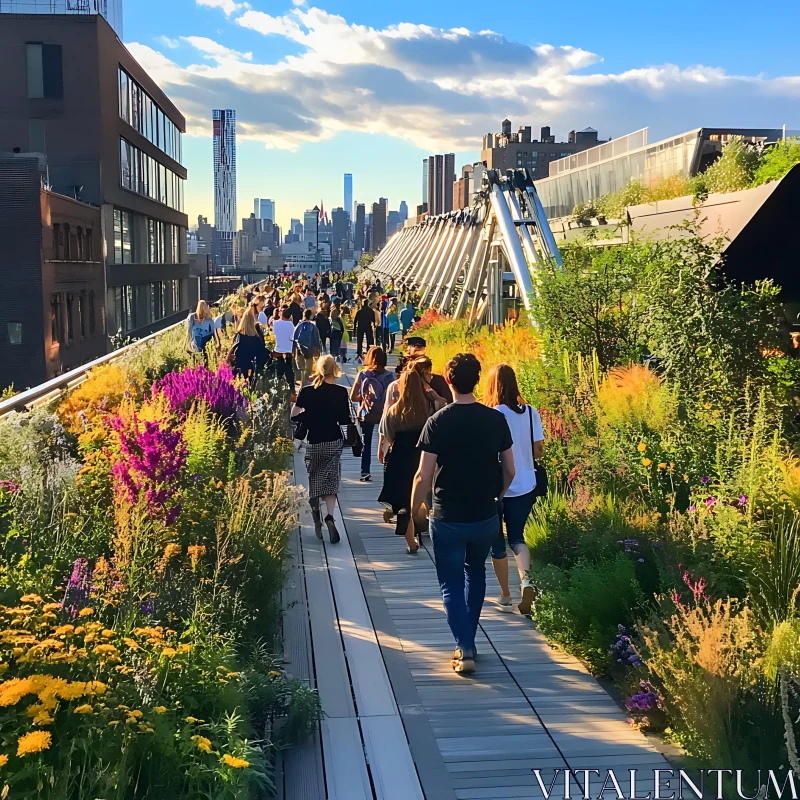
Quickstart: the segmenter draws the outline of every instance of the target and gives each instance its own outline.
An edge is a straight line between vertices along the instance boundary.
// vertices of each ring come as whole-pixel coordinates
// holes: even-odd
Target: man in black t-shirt
[[[434,414],[425,425],[418,446],[422,453],[419,469],[415,475],[412,499],[412,515],[419,521],[427,493],[433,484],[433,505],[430,526],[436,566],[448,622],[457,645],[450,664],[457,673],[474,672],[475,638],[485,594],[485,561],[498,532],[497,502],[505,494],[514,477],[511,433],[503,414],[478,403],[473,394],[480,376],[481,364],[473,354],[459,354],[448,362],[445,375],[455,401]]]

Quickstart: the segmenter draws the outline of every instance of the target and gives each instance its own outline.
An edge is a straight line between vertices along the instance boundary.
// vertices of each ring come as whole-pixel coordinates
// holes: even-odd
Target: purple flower
[[[696,506],[693,504],[692,503],[689,507],[688,511],[691,513],[692,513],[696,511]]]
[[[196,401],[204,400],[212,412],[223,418],[229,418],[246,405],[246,399],[233,383],[234,377],[230,367],[223,363],[215,373],[201,365],[170,373],[160,380],[155,382],[152,387],[153,396],[161,392],[173,410],[185,415]]]
[[[171,525],[181,510],[179,504],[170,503],[177,490],[176,480],[187,459],[186,447],[181,430],[174,428],[169,420],[139,422],[135,413],[130,423],[119,416],[110,421],[119,438],[121,458],[112,465],[112,473],[116,489],[131,503],[136,503],[140,498],[144,500],[152,512],[164,516],[166,524]]]
[[[701,480],[703,484],[707,484],[710,482],[710,478],[707,476],[705,476],[701,478]]]
[[[716,498],[712,496],[706,499],[706,504],[707,508],[711,508],[716,502]]]
[[[193,481],[196,482],[201,480],[201,475],[198,473],[194,473],[192,477]]]
[[[90,575],[87,558],[77,558],[74,563],[72,574],[67,584],[62,607],[74,618],[82,608],[86,606],[91,591],[90,582]]]
[[[640,684],[643,691],[635,694],[630,697],[626,704],[627,710],[634,712],[647,712],[660,708],[660,701],[657,694],[649,682],[643,680]]]
[[[739,504],[740,506],[744,506],[747,504],[748,500],[747,496],[743,494],[739,497]]]
[[[20,491],[20,487],[12,481],[8,480],[2,480],[0,483],[0,491],[4,491],[10,494],[16,494]]]

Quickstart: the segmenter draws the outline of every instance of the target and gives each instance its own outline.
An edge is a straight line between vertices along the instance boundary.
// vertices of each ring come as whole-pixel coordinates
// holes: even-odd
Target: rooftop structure
[[[575,207],[624,188],[631,180],[638,180],[647,186],[656,181],[678,176],[690,177],[704,170],[721,152],[723,145],[733,136],[741,136],[752,142],[775,141],[783,136],[782,129],[754,128],[699,128],[649,144],[647,127],[630,134],[554,161],[550,164],[548,177],[536,180],[536,186],[548,219],[570,215]]]

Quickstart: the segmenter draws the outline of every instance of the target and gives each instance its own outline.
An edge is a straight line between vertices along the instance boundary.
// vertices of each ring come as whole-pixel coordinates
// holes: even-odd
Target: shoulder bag
[[[536,497],[545,496],[548,490],[548,478],[545,466],[533,458],[534,450],[534,441],[532,415],[532,406],[529,405],[529,414],[530,436],[532,455],[536,479],[536,484],[534,491]]]

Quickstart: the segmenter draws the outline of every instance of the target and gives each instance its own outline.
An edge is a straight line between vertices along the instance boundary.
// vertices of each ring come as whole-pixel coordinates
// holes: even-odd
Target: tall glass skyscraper
[[[257,219],[270,220],[274,223],[276,222],[275,213],[275,201],[271,199],[255,198],[254,203],[254,214]]]
[[[233,237],[237,229],[236,190],[236,148],[235,111],[230,109],[216,109],[212,111],[213,127],[214,193],[216,235],[219,243],[216,254],[220,265],[233,265]]]
[[[352,174],[348,173],[344,173],[344,209],[348,215],[348,218],[352,220],[354,211],[353,208],[353,185]]]

